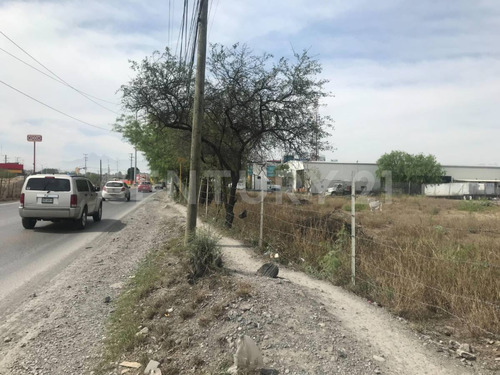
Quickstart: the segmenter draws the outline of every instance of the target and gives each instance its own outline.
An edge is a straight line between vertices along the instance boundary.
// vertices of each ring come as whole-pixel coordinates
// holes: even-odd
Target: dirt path
[[[425,374],[433,375],[437,374],[448,375],[477,374],[490,373],[463,363],[458,359],[449,357],[449,353],[440,352],[435,345],[430,344],[429,339],[413,332],[408,328],[405,321],[399,320],[383,309],[375,306],[363,299],[329,283],[314,279],[303,273],[281,267],[279,275],[294,284],[304,287],[312,297],[323,304],[326,308],[357,341],[368,344],[374,354],[385,359],[384,363],[385,373],[390,374],[420,375]],[[226,266],[240,272],[251,270],[256,270],[262,265],[263,261],[250,247],[245,246],[239,241],[222,236],[221,242]],[[184,206],[176,205],[176,209],[182,214],[186,211]],[[278,301],[285,304],[293,305],[294,301]]]

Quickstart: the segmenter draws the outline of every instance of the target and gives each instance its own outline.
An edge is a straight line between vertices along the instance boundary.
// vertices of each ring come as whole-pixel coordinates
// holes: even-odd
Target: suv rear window
[[[124,186],[124,183],[120,182],[109,182],[105,185],[108,187],[120,187]]]
[[[68,179],[52,178],[30,178],[27,183],[26,190],[49,191],[58,191],[63,192],[70,191],[70,182]]]

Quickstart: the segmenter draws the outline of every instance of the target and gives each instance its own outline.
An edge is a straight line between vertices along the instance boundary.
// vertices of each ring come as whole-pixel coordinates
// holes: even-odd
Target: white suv
[[[22,219],[22,224],[25,229],[34,229],[37,220],[46,220],[54,222],[64,220],[71,220],[75,222],[78,229],[85,229],[87,222],[87,216],[92,215],[94,221],[97,222],[101,220],[102,214],[102,199],[98,194],[99,188],[94,186],[88,179],[80,176],[56,175],[31,175],[26,179],[22,188],[20,200],[19,213]]]

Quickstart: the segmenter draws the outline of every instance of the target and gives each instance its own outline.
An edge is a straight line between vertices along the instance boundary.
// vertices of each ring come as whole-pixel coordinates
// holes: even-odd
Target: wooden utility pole
[[[197,216],[197,195],[201,166],[201,130],[203,121],[204,107],[204,92],[205,70],[206,56],[208,0],[200,0],[200,16],[198,20],[198,39],[195,86],[192,133],[190,160],[189,185],[185,242],[186,243],[195,235]]]

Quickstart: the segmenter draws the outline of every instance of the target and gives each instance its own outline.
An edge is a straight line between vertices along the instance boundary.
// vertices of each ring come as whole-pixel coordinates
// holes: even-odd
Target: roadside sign
[[[42,135],[28,134],[27,137],[27,141],[32,142],[41,142],[42,140]]]
[[[42,135],[30,134],[28,134],[27,137],[27,141],[29,142],[33,142],[33,174],[36,174],[36,164],[35,166],[36,160],[36,143],[38,142],[42,142]]]

